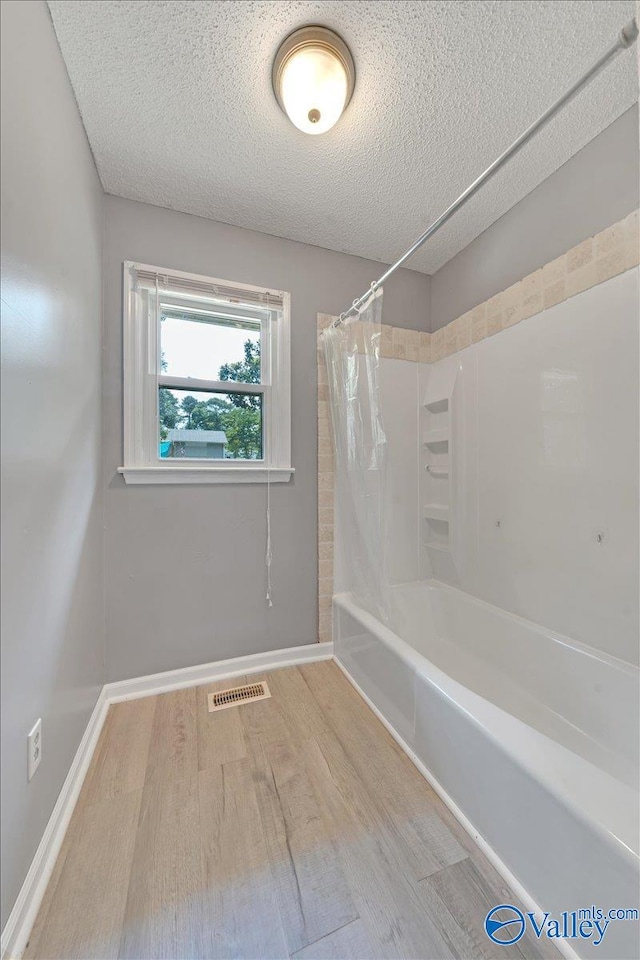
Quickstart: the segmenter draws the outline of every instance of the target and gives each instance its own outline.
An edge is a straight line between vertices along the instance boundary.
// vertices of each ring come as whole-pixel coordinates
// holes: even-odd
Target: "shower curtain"
[[[368,300],[357,316],[324,331],[323,344],[328,373],[329,394],[336,466],[336,492],[341,534],[341,547],[351,591],[363,607],[386,624],[391,617],[385,553],[385,508],[387,445],[382,416],[379,379],[382,305],[383,298],[381,289]]]

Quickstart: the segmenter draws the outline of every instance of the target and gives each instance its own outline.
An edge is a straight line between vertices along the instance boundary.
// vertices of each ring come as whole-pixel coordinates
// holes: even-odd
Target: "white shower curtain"
[[[387,446],[382,417],[379,382],[382,304],[383,298],[381,289],[369,299],[358,315],[324,331],[323,342],[327,367],[336,464],[336,494],[341,536],[340,541],[349,586],[361,605],[385,624],[390,621],[390,606],[385,553],[385,501]]]

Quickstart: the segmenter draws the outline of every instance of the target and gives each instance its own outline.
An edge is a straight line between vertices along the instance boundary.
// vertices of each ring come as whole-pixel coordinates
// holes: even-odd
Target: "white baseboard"
[[[60,849],[105,720],[109,705],[102,688],[70,768],[13,909],[2,932],[0,952],[2,957],[19,960],[26,946]]]
[[[218,680],[304,663],[333,659],[333,642],[324,642],[260,653],[108,684],[102,688],[86,729],[13,909],[2,932],[0,944],[0,956],[5,960],[19,960],[27,943],[90,763],[110,704],[125,700],[140,698]]]
[[[538,905],[494,850],[474,826],[443,787],[355,680],[338,658],[334,655],[333,659],[357,692],[383,724],[400,747],[435,791],[506,883],[528,910],[540,914],[544,913]],[[566,960],[580,960],[579,956],[567,940],[560,938],[554,941],[558,950]]]
[[[281,667],[333,658],[333,642],[323,642],[265,652],[146,676],[105,684],[104,691],[109,703],[148,696],[246,674],[251,674]]]

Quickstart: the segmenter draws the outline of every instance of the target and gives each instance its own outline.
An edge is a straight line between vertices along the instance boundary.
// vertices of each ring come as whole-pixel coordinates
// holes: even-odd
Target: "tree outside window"
[[[160,388],[159,396],[160,438],[165,441],[169,430],[176,429],[223,431],[226,435],[226,456],[235,459],[262,459],[262,424],[261,395],[232,393],[202,400],[190,394],[179,399],[169,388]],[[244,344],[244,359],[236,362],[223,364],[219,369],[218,380],[228,382],[261,383],[260,343],[248,338]],[[161,362],[162,371],[166,369],[164,357]]]

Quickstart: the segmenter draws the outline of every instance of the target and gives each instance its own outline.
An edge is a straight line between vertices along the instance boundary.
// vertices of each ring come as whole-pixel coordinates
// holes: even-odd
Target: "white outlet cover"
[[[40,763],[42,755],[42,722],[40,717],[34,725],[28,735],[28,780],[31,780],[37,769]]]

